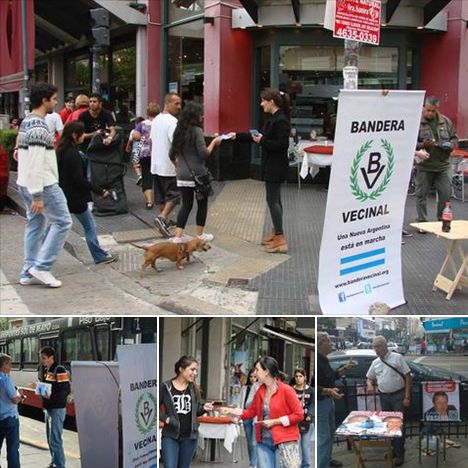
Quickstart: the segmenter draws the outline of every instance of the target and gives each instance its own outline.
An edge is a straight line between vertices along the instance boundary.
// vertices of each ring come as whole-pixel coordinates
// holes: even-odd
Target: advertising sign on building
[[[380,0],[336,0],[333,36],[338,38],[358,41],[375,45],[378,45],[380,40],[380,26],[381,4]]]
[[[357,332],[359,337],[367,339],[371,339],[375,337],[376,333],[375,329],[376,325],[374,321],[365,319],[356,319],[357,321]]]
[[[318,283],[319,299],[322,312],[329,315],[358,314],[367,314],[370,306],[377,302],[384,303],[393,308],[405,303],[403,291],[401,269],[401,237],[408,183],[412,168],[424,95],[423,91],[390,91],[386,93],[375,90],[341,90],[339,96],[334,151],[320,253]]]
[[[156,384],[157,380],[156,359],[156,344],[141,344],[137,345],[122,345],[117,347],[117,352],[120,368],[126,371],[121,373],[122,428],[123,448],[123,468],[152,468],[157,466],[157,438],[156,434],[157,407]]]
[[[432,381],[422,383],[423,389],[423,408],[424,420],[429,421],[460,421],[460,415],[459,381]]]

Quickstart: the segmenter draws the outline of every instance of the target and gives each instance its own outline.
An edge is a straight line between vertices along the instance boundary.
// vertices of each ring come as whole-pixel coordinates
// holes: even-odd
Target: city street
[[[87,314],[152,314],[167,314],[236,315],[255,314],[286,315],[320,314],[317,286],[318,255],[327,193],[321,185],[302,184],[300,191],[295,183],[284,186],[285,223],[290,246],[288,255],[267,255],[258,246],[262,232],[271,230],[264,200],[264,186],[262,182],[248,179],[215,183],[215,196],[210,202],[207,227],[216,236],[210,251],[196,254],[183,271],[178,271],[172,262],[162,259],[163,273],[146,270],[144,278],[139,278],[139,268],[143,260],[142,251],[129,243],[149,244],[162,239],[152,224],[156,211],[144,209],[140,188],[136,186],[134,173],[128,170],[125,180],[129,209],[129,214],[96,218],[102,244],[120,258],[119,262],[106,266],[92,264],[79,223],[75,223],[54,271],[65,282],[62,288],[53,290],[37,286],[23,287],[18,284],[18,273],[22,259],[22,241],[24,222],[20,216],[1,216],[2,296],[1,313],[39,314],[43,313],[74,314],[78,310]],[[444,244],[433,235],[421,235],[412,230],[413,237],[405,238],[406,244],[402,246],[403,282],[408,304],[393,310],[392,314],[462,314],[468,312],[468,290],[459,290],[449,302],[441,291],[432,292],[432,284],[445,256]],[[11,173],[9,194],[19,212],[24,211],[14,183],[16,175]],[[453,200],[455,218],[468,218],[468,205]],[[412,222],[415,212],[414,197],[407,197],[406,224]],[[193,234],[194,213],[189,220],[188,232]]]
[[[405,355],[405,359],[414,361],[414,362],[422,364],[426,366],[433,366],[438,367],[462,374],[468,378],[468,356],[459,355],[451,353],[445,354],[438,354],[422,356]]]

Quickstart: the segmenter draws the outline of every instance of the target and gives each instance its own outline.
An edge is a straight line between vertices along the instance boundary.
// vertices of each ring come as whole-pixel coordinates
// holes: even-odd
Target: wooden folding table
[[[464,286],[468,286],[468,253],[465,253],[463,242],[468,240],[468,220],[455,220],[451,222],[451,228],[450,232],[442,232],[442,222],[429,222],[411,223],[412,226],[419,230],[434,234],[447,240],[447,254],[442,266],[433,283],[433,291],[439,289],[447,293],[446,299],[450,300],[457,288],[460,289]],[[451,278],[448,276],[451,272]]]

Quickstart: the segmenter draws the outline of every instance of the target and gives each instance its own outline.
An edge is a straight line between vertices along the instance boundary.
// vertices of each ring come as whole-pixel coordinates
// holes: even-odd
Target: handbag
[[[194,192],[195,190],[195,195],[197,200],[203,200],[214,194],[211,184],[213,178],[208,169],[204,175],[196,175],[192,170],[183,154],[181,155],[194,181],[195,185]]]

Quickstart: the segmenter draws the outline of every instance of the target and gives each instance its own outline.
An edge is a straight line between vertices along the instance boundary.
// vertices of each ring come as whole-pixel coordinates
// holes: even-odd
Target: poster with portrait
[[[352,411],[343,422],[336,431],[336,435],[351,436],[364,436],[385,437],[402,437],[403,417],[403,413],[399,412],[367,411]]]
[[[431,382],[422,382],[423,396],[423,419],[426,421],[460,421],[459,381],[433,381]]]
[[[367,385],[357,385],[356,387],[357,409],[360,411],[381,411],[380,398],[378,394],[371,394],[367,392]]]

